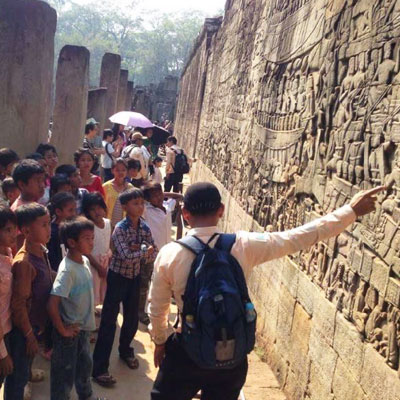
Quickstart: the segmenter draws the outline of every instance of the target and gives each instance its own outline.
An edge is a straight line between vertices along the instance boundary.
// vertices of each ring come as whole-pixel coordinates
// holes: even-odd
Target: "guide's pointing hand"
[[[380,186],[375,188],[368,190],[361,191],[354,196],[350,202],[350,206],[351,206],[358,217],[365,215],[375,210],[375,203],[377,200],[376,194],[387,189],[386,186]]]

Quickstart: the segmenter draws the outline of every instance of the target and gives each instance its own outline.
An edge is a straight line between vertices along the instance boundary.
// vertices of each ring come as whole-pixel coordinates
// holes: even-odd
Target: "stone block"
[[[53,66],[54,62],[54,41],[57,19],[56,11],[43,1],[23,0],[0,0],[0,111],[1,143],[0,147],[9,147],[13,149],[22,157],[34,151],[40,142],[47,142],[52,103]]]
[[[386,300],[397,307],[400,307],[400,282],[398,279],[394,278],[389,278],[389,279],[386,292]]]
[[[94,118],[99,124],[99,129],[101,135],[105,125],[106,115],[106,102],[107,88],[95,88],[88,91],[88,97],[87,118]]]
[[[335,400],[364,400],[365,396],[360,384],[354,379],[352,374],[346,367],[344,363],[338,358],[334,375],[332,386],[333,393],[335,397]]]
[[[332,384],[332,377],[327,377],[314,362],[311,362],[309,369],[309,378],[308,383],[306,387],[306,391],[307,397],[311,400],[333,400],[333,396],[331,392]],[[297,399],[294,396],[293,399]]]
[[[132,106],[134,89],[134,83],[133,81],[129,81],[127,82],[126,97],[125,111],[130,111],[132,110]]]
[[[83,47],[66,45],[61,50],[58,61],[56,79],[56,86],[55,103],[53,117],[53,131],[52,140],[58,151],[59,160],[60,164],[73,164],[73,155],[75,150],[82,145],[87,114],[89,78],[89,64],[90,54],[87,48]]]
[[[290,294],[283,285],[279,296],[278,321],[277,319],[276,336],[277,334],[276,344],[279,352],[283,353],[290,349],[290,343],[291,329],[293,321],[294,312],[296,301]]]
[[[324,341],[319,339],[321,338],[316,335],[310,335],[309,352],[309,356],[312,362],[328,380],[332,380],[337,358],[338,356],[335,350]]]
[[[117,108],[116,110],[117,112],[122,111],[129,111],[125,109],[126,105],[127,84],[128,82],[129,70],[121,69],[120,74],[118,90]]]
[[[106,53],[103,57],[101,66],[100,81],[100,87],[107,87],[106,104],[106,119],[105,128],[111,127],[111,122],[107,119],[115,113],[116,113],[118,97],[118,92],[120,75],[121,57],[120,55],[110,53]]]
[[[297,299],[302,306],[303,306],[307,313],[311,316],[313,315],[314,307],[314,300],[315,292],[320,290],[313,284],[308,276],[304,272],[299,272],[299,280],[297,294]]]
[[[349,371],[355,381],[359,382],[361,378],[361,374],[363,366],[364,348],[364,344],[360,335],[354,325],[345,319],[341,313],[337,313],[333,347],[344,365]]]
[[[312,334],[316,336],[321,338],[321,340],[325,340],[328,345],[332,346],[333,342],[334,335],[335,329],[335,319],[337,311],[336,307],[331,302],[327,300],[323,292],[319,290],[315,292],[314,301],[314,310],[312,320],[312,326],[311,330]]]
[[[370,285],[377,289],[381,297],[385,295],[385,293],[389,277],[389,267],[385,265],[382,261],[375,259],[373,265],[372,271],[370,279]]]
[[[299,271],[295,263],[288,258],[283,259],[285,260],[279,260],[283,265],[281,277],[282,283],[288,290],[292,297],[296,298],[297,296],[299,277]]]

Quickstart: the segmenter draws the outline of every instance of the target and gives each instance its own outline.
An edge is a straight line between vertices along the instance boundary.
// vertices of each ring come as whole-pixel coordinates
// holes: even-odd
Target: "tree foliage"
[[[65,44],[86,46],[90,51],[91,57],[90,79],[92,86],[98,86],[102,56],[106,52],[113,52],[122,55],[122,67],[130,70],[130,79],[141,85],[158,82],[169,74],[179,76],[191,49],[193,43],[204,21],[204,16],[201,12],[195,11],[172,14],[160,13],[155,11],[143,17],[135,14],[134,10],[140,0],[133,0],[130,9],[115,6],[113,2],[95,2],[82,5],[62,0],[47,0],[50,4],[56,8],[58,13],[58,22],[56,38],[56,55]]]

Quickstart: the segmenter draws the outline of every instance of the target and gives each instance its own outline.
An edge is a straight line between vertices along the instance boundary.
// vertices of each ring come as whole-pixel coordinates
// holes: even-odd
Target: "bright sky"
[[[176,12],[184,10],[199,10],[204,12],[208,16],[215,16],[220,11],[224,9],[225,4],[225,0],[156,0],[141,0],[139,6],[140,11],[149,10],[157,10],[161,12]],[[118,4],[122,6],[129,6],[133,2],[130,0],[119,0]],[[73,0],[73,2],[80,4],[86,4],[91,2],[94,0]]]

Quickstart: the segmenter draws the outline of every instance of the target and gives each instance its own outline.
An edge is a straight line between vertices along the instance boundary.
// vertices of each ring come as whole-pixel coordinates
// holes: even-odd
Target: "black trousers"
[[[122,358],[134,356],[134,350],[130,345],[137,331],[139,320],[138,316],[140,287],[140,275],[131,280],[120,275],[109,269],[107,277],[107,289],[103,306],[101,320],[97,339],[93,355],[93,372],[92,376],[96,377],[108,372],[109,362],[114,340],[116,328],[116,324],[121,302],[123,306],[123,323],[121,328],[119,344],[119,353]]]
[[[171,173],[165,178],[164,191],[167,192],[171,192],[171,188],[173,188],[173,192],[178,193],[179,191],[179,185],[182,181],[183,179],[183,175],[181,174],[175,173]]]
[[[166,354],[159,371],[152,390],[151,395],[151,400],[191,400],[200,389],[202,392],[201,400],[237,400],[246,379],[248,367],[247,358],[236,368],[229,370],[213,371],[201,369],[186,355],[179,342],[179,335],[175,334],[170,336],[166,344]]]

